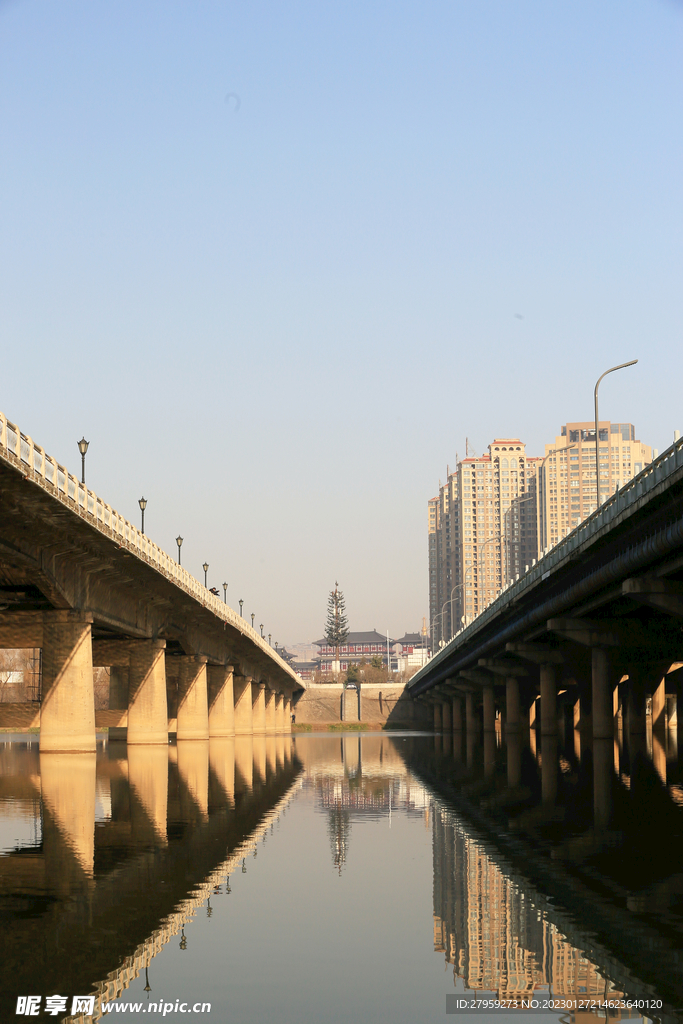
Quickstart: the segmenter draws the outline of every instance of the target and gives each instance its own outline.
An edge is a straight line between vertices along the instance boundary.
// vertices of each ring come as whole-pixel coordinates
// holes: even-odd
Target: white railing
[[[617,491],[594,512],[569,534],[553,546],[546,548],[537,562],[519,578],[505,587],[499,596],[451,639],[433,658],[430,663],[412,677],[410,686],[426,671],[433,670],[446,655],[466,641],[510,603],[540,579],[546,579],[569,556],[593,540],[604,528],[609,527],[620,517],[628,516],[641,499],[646,498],[660,485],[667,482],[674,474],[683,468],[683,437],[675,442],[636,476]]]
[[[12,465],[98,530],[154,568],[222,620],[228,623],[249,639],[299,683],[296,674],[259,633],[228,605],[210,591],[162,549],[83,484],[63,466],[58,463],[0,411],[0,459]]]

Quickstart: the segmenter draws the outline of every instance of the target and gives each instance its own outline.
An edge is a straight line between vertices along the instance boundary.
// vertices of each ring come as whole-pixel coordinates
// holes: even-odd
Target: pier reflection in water
[[[452,734],[441,736],[351,734],[199,741],[153,748],[109,744],[93,755],[40,755],[36,744],[0,743],[0,868],[2,1020],[14,1019],[17,994],[96,994],[96,1020],[103,1000],[141,1002],[122,1019],[135,1021],[160,1001],[210,1001],[212,1020],[403,1021],[445,1019],[445,995],[456,992],[503,998],[536,995],[614,998],[621,994],[663,999],[665,1019],[674,1019],[683,999],[681,948],[680,819],[678,769],[666,737],[654,737],[664,751],[663,763],[651,736],[636,752],[618,741],[600,746],[553,737]]]

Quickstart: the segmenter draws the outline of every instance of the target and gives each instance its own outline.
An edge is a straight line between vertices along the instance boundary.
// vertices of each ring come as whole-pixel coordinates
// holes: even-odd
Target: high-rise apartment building
[[[596,469],[595,424],[587,422],[567,423],[552,443],[546,444],[545,458],[541,462],[538,475],[539,498],[538,511],[539,552],[556,543],[596,509],[599,499],[602,504],[614,491],[640,472],[652,459],[652,449],[637,439],[634,424],[599,421],[599,465]]]
[[[484,456],[462,459],[440,488],[439,496],[429,501],[430,587],[430,618],[433,647],[453,636],[464,622],[478,614],[498,595],[506,584],[524,571],[537,555],[535,466],[542,460],[526,456],[525,445],[518,439],[495,439]]]

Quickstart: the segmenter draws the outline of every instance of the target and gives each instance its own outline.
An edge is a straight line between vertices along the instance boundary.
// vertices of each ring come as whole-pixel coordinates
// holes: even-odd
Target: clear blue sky
[[[197,576],[208,559],[210,583],[228,582],[233,608],[240,598],[280,643],[311,639],[321,634],[327,592],[338,578],[354,629],[417,629],[427,611],[426,503],[468,437],[479,452],[497,435],[519,435],[536,454],[567,420],[591,418],[594,379],[610,365],[637,356],[639,365],[608,378],[600,390],[604,418],[633,421],[641,439],[663,450],[682,423],[681,398],[683,4],[667,0],[452,0],[446,2],[117,2],[0,1],[0,408],[56,457],[78,470],[77,439],[89,438],[88,483],[135,522],[139,495],[148,497],[147,531],[172,553],[177,532],[185,536],[184,561]]]

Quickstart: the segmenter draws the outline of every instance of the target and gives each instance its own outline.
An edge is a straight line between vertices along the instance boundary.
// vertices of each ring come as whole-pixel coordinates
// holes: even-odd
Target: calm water
[[[256,740],[189,742],[155,750],[104,744],[95,755],[44,755],[26,741],[0,743],[0,887],[2,906],[2,1021],[15,1020],[18,996],[41,995],[39,1020],[71,1019],[73,996],[94,994],[96,1021],[106,1001],[129,1004],[118,1020],[185,1019],[174,1007],[210,1005],[201,1019],[230,1022],[447,1021],[446,996],[501,998],[646,998],[663,1004],[648,1017],[673,1021],[683,1003],[683,884],[680,793],[675,756],[653,765],[653,746],[629,759],[624,749],[536,749],[534,742],[502,743],[499,736],[480,746],[424,734],[344,734]],[[567,1022],[607,1015],[600,1011],[522,1017]],[[67,1012],[45,1015],[46,997],[67,996]],[[641,1012],[615,1010],[609,1017],[641,1019]]]

